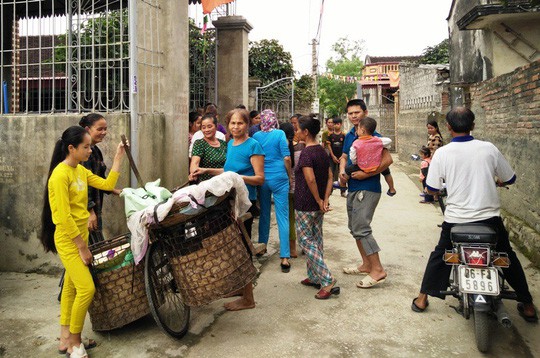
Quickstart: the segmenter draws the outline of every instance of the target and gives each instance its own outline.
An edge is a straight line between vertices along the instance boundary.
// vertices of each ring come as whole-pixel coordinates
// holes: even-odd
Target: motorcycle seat
[[[477,243],[490,244],[495,245],[497,242],[497,235],[495,230],[491,226],[483,224],[464,224],[460,225],[457,225],[451,228],[451,238],[452,242],[457,243],[471,243],[469,244]]]

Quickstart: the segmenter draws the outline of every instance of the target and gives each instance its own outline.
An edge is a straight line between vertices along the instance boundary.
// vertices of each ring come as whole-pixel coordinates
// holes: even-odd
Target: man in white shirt
[[[486,223],[494,228],[498,236],[497,251],[507,252],[511,263],[509,268],[503,270],[506,279],[516,293],[519,313],[527,322],[536,322],[538,319],[522,266],[510,245],[508,234],[500,216],[500,202],[496,187],[514,184],[516,175],[503,155],[492,143],[474,139],[470,134],[474,127],[474,113],[467,108],[459,107],[449,112],[446,117],[448,128],[453,138],[451,142],[437,150],[431,162],[426,182],[429,194],[437,194],[444,179],[448,193],[440,241],[431,254],[424,275],[419,296],[412,301],[411,309],[416,312],[423,312],[428,306],[428,295],[445,299],[440,292],[446,290],[449,285],[450,266],[445,264],[442,258],[445,251],[451,249],[450,229],[456,224],[465,223]]]

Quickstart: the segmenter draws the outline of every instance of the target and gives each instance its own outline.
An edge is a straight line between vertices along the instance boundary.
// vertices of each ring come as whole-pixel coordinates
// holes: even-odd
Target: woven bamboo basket
[[[173,277],[184,300],[188,306],[197,307],[205,305],[239,289],[256,279],[257,271],[253,264],[248,244],[237,222],[234,218],[231,205],[234,195],[234,191],[229,194],[219,198],[216,204],[195,216],[189,217],[176,211],[169,215],[160,225],[149,228],[153,240],[161,240],[169,254]],[[162,225],[165,221],[169,225]]]
[[[93,331],[106,331],[119,328],[149,314],[149,305],[145,290],[144,273],[144,266],[142,262],[135,266],[133,262],[129,262],[125,256],[130,254],[129,247],[129,233],[112,239],[108,241],[100,242],[89,247],[94,256],[92,269],[96,290],[93,301],[89,308],[89,312]]]

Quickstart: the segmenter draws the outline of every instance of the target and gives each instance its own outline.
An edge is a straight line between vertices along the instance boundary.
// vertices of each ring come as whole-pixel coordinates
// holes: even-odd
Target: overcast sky
[[[365,50],[363,55],[380,56],[419,55],[425,47],[437,44],[448,36],[448,32],[446,19],[450,10],[451,0],[325,0],[319,52],[319,72],[323,72],[327,60],[331,55],[331,46],[341,37],[347,37],[352,40],[365,40]],[[236,13],[245,17],[254,27],[249,36],[250,40],[277,39],[292,56],[295,70],[301,74],[311,72],[311,39],[316,35],[319,18],[321,0],[236,0]]]

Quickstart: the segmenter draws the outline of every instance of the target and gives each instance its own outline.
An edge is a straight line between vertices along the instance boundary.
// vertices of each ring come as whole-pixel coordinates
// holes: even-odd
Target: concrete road
[[[298,282],[306,276],[305,261],[302,257],[292,260],[292,271],[286,275],[280,271],[277,250],[276,228],[274,223],[269,253],[259,260],[260,274],[255,291],[256,309],[227,313],[221,305],[228,300],[221,300],[199,309],[193,309],[189,334],[179,341],[170,338],[158,329],[150,315],[123,328],[104,334],[93,332],[88,319],[84,334],[99,340],[99,346],[90,351],[92,358],[111,357],[305,357],[438,357],[442,356],[473,357],[486,356],[477,352],[474,339],[473,322],[465,320],[450,307],[458,302],[452,298],[444,300],[431,299],[429,310],[421,314],[410,311],[411,300],[417,293],[428,255],[438,240],[440,230],[437,226],[443,219],[437,206],[418,204],[419,192],[413,176],[408,175],[398,161],[392,168],[398,194],[393,198],[383,195],[373,222],[374,234],[382,248],[381,259],[388,272],[388,279],[384,284],[367,290],[356,288],[355,284],[361,277],[342,274],[342,267],[357,264],[359,257],[355,244],[348,231],[344,198],[334,193],[331,204],[335,209],[324,217],[325,257],[341,288],[341,295],[325,301],[314,300],[315,289],[302,286]],[[0,357],[56,357],[59,306],[56,300],[58,278],[35,274],[0,273]],[[489,357],[540,357],[540,326],[524,322],[515,309],[515,303],[507,301],[506,305],[514,325],[510,330],[493,323],[493,346]],[[534,299],[540,301],[540,274],[525,258],[520,255]]]

